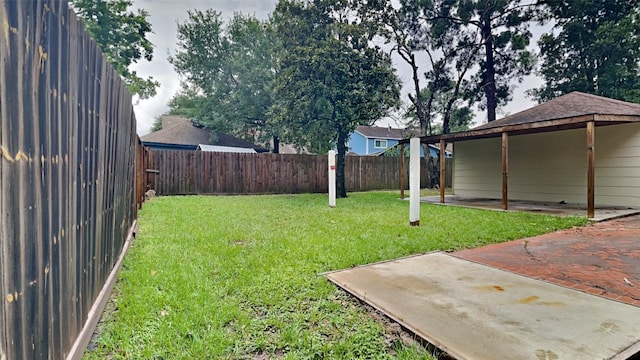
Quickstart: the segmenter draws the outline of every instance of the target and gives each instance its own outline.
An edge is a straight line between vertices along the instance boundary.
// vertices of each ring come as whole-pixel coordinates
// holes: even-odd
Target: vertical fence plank
[[[199,194],[258,194],[320,192],[327,192],[327,158],[323,155],[223,153],[158,150],[150,150],[149,159],[153,159],[153,169],[160,173],[150,175],[154,180],[149,182],[158,195]],[[387,189],[396,189],[400,180],[400,160],[395,157],[347,156],[345,160],[345,182],[347,191],[363,191]],[[408,169],[404,168],[406,177]]]
[[[130,226],[133,222],[138,198],[135,165],[141,155],[136,150],[135,121],[130,97],[118,75],[107,65],[100,51],[65,2],[54,0],[0,1],[0,20],[5,31],[0,32],[0,288],[3,300],[0,306],[0,359],[41,358],[65,358],[88,318],[89,311],[121,251]]]

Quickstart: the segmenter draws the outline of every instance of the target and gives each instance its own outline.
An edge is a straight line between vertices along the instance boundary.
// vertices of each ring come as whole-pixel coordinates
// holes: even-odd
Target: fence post
[[[411,138],[410,143],[410,179],[409,183],[410,191],[410,226],[420,226],[420,138]]]
[[[331,150],[328,153],[328,180],[329,202],[329,207],[336,207],[336,162],[335,151]]]

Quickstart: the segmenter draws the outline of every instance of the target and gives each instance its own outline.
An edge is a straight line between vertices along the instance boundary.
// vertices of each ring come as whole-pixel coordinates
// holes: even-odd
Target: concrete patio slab
[[[563,216],[586,216],[586,208],[584,205],[558,202],[545,202],[509,200],[509,211],[521,211]],[[441,204],[439,196],[429,196],[420,198],[422,202],[441,205],[455,206],[502,211],[502,201],[499,199],[475,198],[468,198],[455,195],[447,195],[445,198],[445,203]],[[640,213],[640,209],[621,207],[607,206],[609,207],[598,206],[595,210],[595,216],[589,219],[596,222],[608,220]]]
[[[381,311],[413,332],[456,358],[468,359],[626,359],[640,351],[640,308],[606,299],[451,256],[443,253],[431,253],[334,272],[327,275],[329,280]]]

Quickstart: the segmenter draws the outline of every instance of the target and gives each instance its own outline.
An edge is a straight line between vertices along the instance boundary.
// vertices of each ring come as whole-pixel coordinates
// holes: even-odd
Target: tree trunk
[[[484,41],[486,57],[485,72],[484,71],[485,79],[485,92],[487,103],[487,116],[489,122],[496,120],[496,109],[497,105],[496,96],[495,69],[493,49],[493,43],[490,18],[484,18],[482,24],[482,34]]]
[[[424,155],[424,161],[426,172],[427,179],[426,182],[426,188],[433,189],[439,187],[439,169],[434,158],[432,156],[428,144],[422,144],[422,148]]]
[[[446,107],[443,116],[443,129],[442,133],[444,134],[448,134],[450,133],[450,129],[451,113],[453,106],[457,98],[459,90],[459,85],[462,80],[460,78],[459,80],[454,91],[454,93],[451,98],[447,101]]]
[[[273,139],[273,153],[279,153],[279,149],[280,141],[278,136],[274,136]]]
[[[419,120],[421,130],[423,135],[431,135],[425,131],[428,129],[430,130],[430,121],[425,115],[423,107],[422,96],[419,81],[418,67],[416,63],[415,56],[416,55],[412,54],[410,56],[413,78],[414,85],[414,89],[416,93],[414,106],[416,107],[416,114]]]
[[[442,133],[445,134],[449,134],[450,132],[450,128],[451,110],[453,103],[456,99],[452,98],[447,103],[445,111],[443,115],[443,120]]]
[[[348,134],[341,130],[338,132],[337,151],[337,158],[336,181],[337,185],[336,192],[336,196],[339,198],[346,198],[347,196],[345,182],[345,168],[346,142]]]

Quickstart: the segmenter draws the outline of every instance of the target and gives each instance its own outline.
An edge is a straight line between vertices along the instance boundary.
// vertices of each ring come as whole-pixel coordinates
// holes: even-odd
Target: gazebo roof
[[[504,132],[516,135],[521,134],[563,130],[584,127],[587,122],[594,121],[598,126],[640,121],[640,104],[632,103],[579,92],[573,92],[528,109],[492,122],[484,124],[467,131],[426,137],[421,138],[423,143],[434,143],[443,140],[450,142],[500,136]]]

